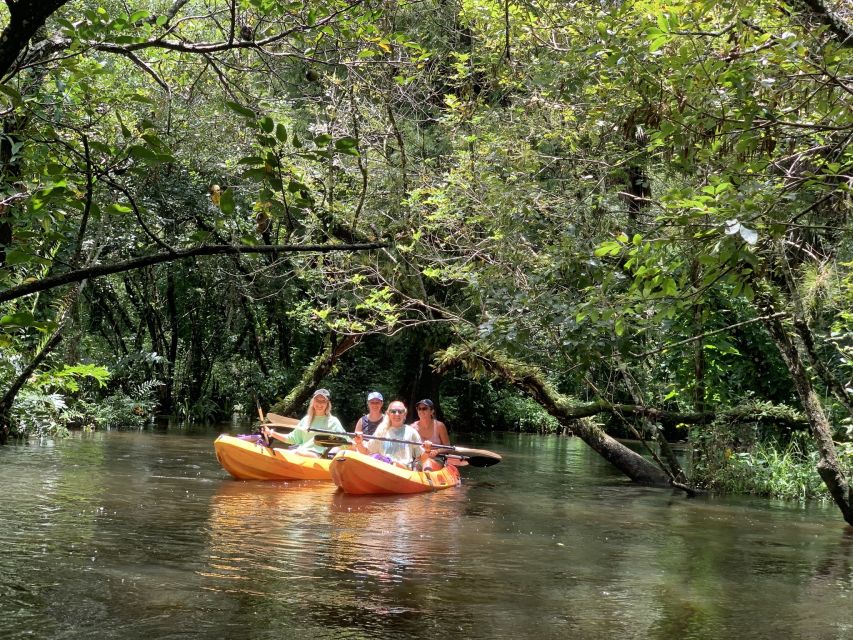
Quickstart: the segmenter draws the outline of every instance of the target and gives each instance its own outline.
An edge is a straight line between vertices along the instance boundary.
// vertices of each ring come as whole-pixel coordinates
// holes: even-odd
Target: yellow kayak
[[[458,486],[461,482],[456,466],[448,465],[438,471],[415,471],[398,467],[353,450],[346,450],[338,453],[331,462],[331,476],[336,485],[349,494],[407,494],[427,492]]]
[[[221,434],[214,443],[216,456],[221,465],[237,480],[331,480],[330,470],[331,460],[300,455],[290,450],[278,448],[274,449],[248,439]]]

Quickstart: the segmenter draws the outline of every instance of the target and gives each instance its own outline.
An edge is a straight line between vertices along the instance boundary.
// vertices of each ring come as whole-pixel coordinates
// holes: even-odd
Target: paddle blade
[[[319,445],[325,447],[337,447],[351,444],[347,438],[340,436],[318,434],[314,436],[314,442]]]
[[[270,426],[287,429],[293,429],[299,424],[299,420],[297,419],[284,416],[273,413],[267,413],[266,418],[268,422],[266,424]]]
[[[457,455],[468,462],[471,466],[482,467],[487,467],[495,465],[502,461],[502,457],[498,454],[487,450],[483,450],[460,447],[453,447],[453,454]]]
[[[478,456],[462,456],[471,466],[480,467],[489,467],[495,465],[501,461],[500,457],[497,458],[489,457]]]

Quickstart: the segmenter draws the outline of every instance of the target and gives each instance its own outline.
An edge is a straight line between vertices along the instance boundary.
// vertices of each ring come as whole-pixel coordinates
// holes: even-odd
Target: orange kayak
[[[433,491],[458,486],[461,481],[456,467],[449,465],[440,470],[426,472],[404,469],[352,450],[338,452],[331,464],[331,476],[336,485],[349,494],[409,494]]]
[[[236,437],[221,434],[214,443],[216,456],[221,465],[237,480],[330,480],[330,460],[303,456],[286,449],[275,449]]]

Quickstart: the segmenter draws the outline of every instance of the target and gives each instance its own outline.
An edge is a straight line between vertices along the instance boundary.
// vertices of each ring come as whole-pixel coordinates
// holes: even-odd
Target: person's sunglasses
[[[392,409],[387,413],[397,415],[404,415],[407,411],[403,409]]]

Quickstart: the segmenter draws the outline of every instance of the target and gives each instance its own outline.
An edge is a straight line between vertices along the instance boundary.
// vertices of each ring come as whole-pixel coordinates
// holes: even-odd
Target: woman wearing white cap
[[[268,427],[264,427],[264,434],[290,445],[295,445],[295,453],[312,457],[318,457],[324,453],[325,447],[315,444],[314,439],[314,434],[307,430],[310,428],[345,433],[345,429],[337,418],[331,414],[332,408],[330,397],[330,392],[326,389],[317,389],[313,395],[306,414],[290,434],[281,434]]]
[[[362,433],[366,435],[373,435],[384,417],[382,410],[384,399],[381,393],[377,391],[373,391],[368,394],[367,399],[368,413],[359,418],[355,424],[354,431],[357,433]]]

